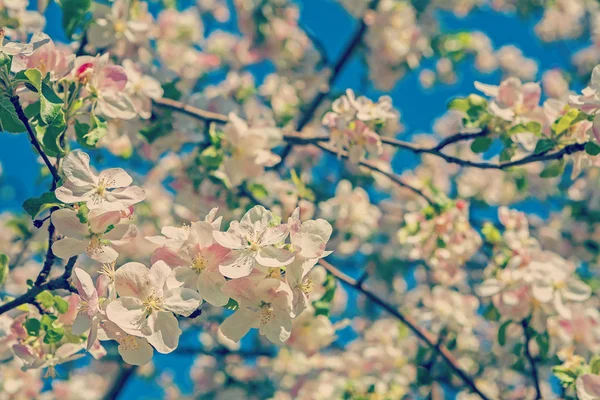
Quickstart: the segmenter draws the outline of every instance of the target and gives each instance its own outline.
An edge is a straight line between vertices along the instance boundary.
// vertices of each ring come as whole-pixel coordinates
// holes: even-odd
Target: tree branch
[[[397,309],[363,286],[355,279],[345,274],[341,271],[325,260],[321,259],[318,263],[336,278],[350,286],[364,295],[371,301],[381,307],[404,324],[421,340],[426,344],[447,363],[450,368],[455,372],[472,391],[476,393],[485,400],[490,398],[478,389],[473,379],[459,366],[458,362],[446,347],[441,344],[430,332],[422,328],[410,317],[404,314]]]
[[[525,355],[530,365],[531,372],[532,376],[532,380],[534,384],[536,395],[535,400],[542,399],[542,395],[540,386],[539,381],[539,376],[535,360],[531,353],[529,349],[529,343],[531,339],[528,328],[529,326],[528,321],[524,319],[521,324],[524,331],[525,343],[524,349]]]
[[[369,169],[374,172],[379,173],[385,176],[391,180],[396,184],[401,187],[406,188],[427,201],[431,205],[435,205],[434,201],[419,189],[407,183],[394,173],[385,171],[380,169],[377,165],[370,161],[366,160],[361,160],[358,164]],[[322,142],[319,142],[315,145],[319,148],[331,154],[338,155],[344,158],[349,158],[348,153],[344,151],[339,151],[333,148],[327,144]]]
[[[226,115],[212,112],[200,109],[183,103],[178,101],[165,98],[162,98],[153,100],[155,104],[161,107],[182,113],[208,123],[209,122],[216,122],[227,123],[229,118]]]
[[[48,157],[43,150],[38,140],[29,123],[28,119],[25,114],[20,104],[19,97],[15,95],[9,98],[15,109],[18,117],[25,127],[29,135],[30,140],[31,144],[35,147],[38,153],[42,158],[47,167],[51,174],[55,182],[59,182],[60,177],[57,171],[50,161]]]
[[[327,90],[319,91],[303,113],[297,123],[296,130],[299,132],[312,120],[316,111],[326,97],[330,92],[332,87],[346,64],[350,59],[352,55],[362,40],[367,30],[368,26],[363,15],[360,20],[359,24],[340,56],[334,65],[330,76],[327,83]],[[291,151],[292,147],[291,142],[282,150],[281,159],[276,168],[284,164],[285,160]],[[366,13],[376,8],[380,0],[371,0],[367,8]]]
[[[24,304],[34,304],[37,295],[45,290],[49,290],[49,291],[61,289],[73,291],[69,281],[75,263],[77,259],[77,256],[70,258],[66,266],[63,274],[59,277],[39,286],[34,286],[24,294],[7,303],[0,306],[0,315],[1,315]]]
[[[113,384],[104,397],[105,400],[113,400],[117,399],[122,390],[124,389],[129,379],[133,376],[136,371],[138,367],[132,365],[126,364],[122,361],[120,369],[116,376],[115,380]]]
[[[168,108],[175,111],[180,112],[206,122],[210,121],[227,122],[229,118],[225,115],[210,112],[186,105],[178,101],[167,99],[160,99],[160,101],[155,101],[155,105]],[[285,142],[296,144],[308,145],[312,144],[329,153],[337,155],[344,158],[348,158],[348,153],[344,151],[337,151],[324,142],[330,139],[327,137],[303,137],[296,134],[291,135],[284,135],[283,138]],[[398,185],[411,191],[426,200],[429,204],[434,205],[433,199],[431,199],[420,190],[416,188],[404,181],[394,173],[381,170],[375,163],[367,160],[363,160],[358,164],[387,177]]]
[[[432,147],[426,147],[397,139],[381,136],[382,143],[413,152],[415,154],[430,154],[443,159],[449,163],[467,167],[483,169],[497,169],[504,170],[513,167],[532,163],[562,159],[564,156],[584,151],[586,143],[576,143],[568,145],[557,151],[545,153],[531,154],[520,159],[516,160],[497,163],[473,161],[466,160],[445,154],[441,150],[449,145],[462,141],[470,140],[487,135],[487,130],[476,133],[459,133],[449,137]],[[225,123],[229,120],[225,115],[206,111],[169,99],[162,99],[154,102],[158,106],[168,108],[174,111],[180,112],[206,122],[215,121]],[[313,144],[319,146],[329,140],[329,136],[309,137],[303,137],[296,134],[284,135],[284,140],[290,144],[307,145]],[[369,169],[373,166],[361,164]]]

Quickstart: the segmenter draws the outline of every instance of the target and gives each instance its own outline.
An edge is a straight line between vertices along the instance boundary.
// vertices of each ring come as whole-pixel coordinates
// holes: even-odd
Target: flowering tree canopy
[[[25,170],[33,153],[36,182],[19,181],[36,194],[18,199],[23,208],[0,207],[0,400],[152,398],[354,400],[435,399],[600,399],[600,95],[600,3],[596,0],[199,0],[195,1],[87,0],[34,1],[0,0],[0,155],[14,142],[30,142],[32,153],[18,155],[15,168]],[[404,128],[397,104],[398,86],[410,78],[421,86],[410,90],[443,95],[448,107],[433,124],[432,132],[417,134]],[[497,48],[485,32],[456,27],[489,14],[518,25],[517,17],[531,24],[533,37]],[[348,21],[348,37],[340,36],[335,49],[304,24],[304,12],[319,13],[329,7]],[[519,48],[535,42],[561,51],[562,68],[537,62]],[[13,188],[0,169],[0,200]],[[344,70],[355,78],[353,84],[341,84]],[[455,90],[460,80],[468,81],[468,93]],[[403,88],[401,95],[410,100],[416,95]],[[467,70],[478,80],[465,79]]]

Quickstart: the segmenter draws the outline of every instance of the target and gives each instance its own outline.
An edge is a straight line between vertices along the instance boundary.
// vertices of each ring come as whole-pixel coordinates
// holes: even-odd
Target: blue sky
[[[478,73],[467,60],[458,69],[458,81],[452,85],[439,84],[429,90],[422,89],[418,81],[418,73],[410,73],[389,93],[382,93],[371,88],[365,95],[375,97],[384,94],[392,96],[395,106],[402,112],[402,121],[406,128],[407,135],[430,131],[434,120],[445,112],[447,103],[450,98],[474,92],[473,84],[475,80],[497,84],[501,73],[485,74]],[[568,67],[569,62],[559,44],[543,44],[534,36],[533,29],[537,18],[521,18],[514,15],[499,14],[488,10],[474,12],[466,18],[459,19],[446,13],[439,14],[443,31],[472,30],[481,30],[490,36],[496,49],[509,43],[517,45],[527,57],[537,59],[541,71],[555,67]],[[41,194],[47,190],[49,182],[38,180],[39,168],[35,161],[36,157],[25,134],[17,135],[0,133],[0,161],[4,172],[0,179],[0,211],[17,210],[24,199]],[[302,6],[301,22],[315,33],[324,44],[330,59],[337,57],[357,23],[335,0],[305,0],[300,2]],[[184,389],[190,389],[189,368],[193,360],[193,356],[159,356],[154,360],[159,370],[171,370]],[[355,56],[347,66],[336,83],[336,89],[341,90],[349,87],[359,91],[364,68]],[[128,385],[121,398],[126,399],[158,398],[156,388],[141,379],[135,379]],[[56,4],[49,10],[47,32],[56,40],[64,39]],[[570,42],[565,45],[572,50],[580,47],[580,43]],[[258,69],[257,73],[262,76],[266,71]],[[189,337],[188,342],[193,342],[196,337]],[[433,64],[425,61],[426,66]],[[402,160],[396,164],[401,166]]]

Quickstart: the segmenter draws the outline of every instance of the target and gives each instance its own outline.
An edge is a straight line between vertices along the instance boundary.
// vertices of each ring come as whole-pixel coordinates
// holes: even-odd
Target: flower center
[[[133,335],[127,335],[117,340],[119,342],[121,349],[127,351],[127,350],[131,350],[135,351],[139,349],[140,346],[138,342]]]
[[[89,238],[89,242],[87,246],[86,247],[86,252],[93,255],[93,254],[97,254],[103,252],[102,246],[101,239],[100,235],[92,234]]]
[[[146,314],[149,315],[154,311],[160,311],[162,310],[163,302],[163,298],[154,294],[149,295],[144,302],[145,310]]]
[[[207,260],[200,254],[193,259],[193,261],[191,267],[194,271],[199,274],[203,272],[207,267]]]
[[[275,317],[275,311],[271,304],[269,303],[263,302],[261,306],[260,317],[261,323],[264,325],[268,323],[274,319]]]
[[[104,181],[105,180],[100,180],[98,183],[96,190],[96,193],[100,196],[104,196],[104,195],[106,191],[106,185]]]
[[[305,294],[311,293],[314,287],[314,282],[309,278],[308,278],[300,284],[299,287]]]
[[[89,307],[88,302],[84,300],[80,300],[79,304],[78,305],[78,314],[87,314]]]

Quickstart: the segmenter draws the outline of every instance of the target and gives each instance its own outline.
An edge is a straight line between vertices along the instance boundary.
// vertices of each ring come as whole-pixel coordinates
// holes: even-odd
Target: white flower
[[[584,374],[577,378],[576,384],[577,398],[580,400],[596,400],[600,399],[600,375],[597,375],[588,373]]]
[[[223,334],[230,339],[237,342],[252,328],[258,328],[261,335],[265,335],[273,343],[280,344],[284,342],[290,337],[292,326],[291,312],[292,306],[292,295],[288,286],[278,279],[270,278],[262,280],[254,287],[254,281],[249,277],[240,279],[236,279],[226,282],[223,291],[239,303],[239,309],[221,324],[220,329]]]
[[[128,59],[123,61],[123,66],[127,74],[128,79],[126,89],[129,94],[138,115],[142,118],[146,119],[150,118],[152,111],[152,100],[161,98],[163,95],[163,90],[159,81],[148,75],[145,75],[141,73],[134,62]]]
[[[229,297],[223,294],[221,290],[225,283],[225,279],[219,270],[219,265],[231,251],[216,243],[213,237],[214,226],[208,222],[202,221],[193,223],[188,229],[189,233],[188,239],[183,243],[179,249],[168,246],[161,247],[155,251],[152,257],[152,262],[163,261],[173,268],[176,279],[183,283],[185,287],[197,290],[202,298],[213,305],[220,306],[227,304]]]
[[[544,252],[539,255],[537,259],[532,262],[529,267],[536,278],[532,285],[532,294],[534,298],[543,303],[548,303],[553,302],[554,306],[559,314],[567,319],[570,315],[570,310],[563,305],[565,300],[569,301],[582,302],[588,299],[592,293],[591,288],[583,282],[574,277],[575,266],[565,260],[561,257],[551,252]]]
[[[280,144],[283,135],[279,129],[272,127],[254,127],[250,128],[246,122],[233,113],[229,113],[229,121],[223,129],[224,137],[223,147],[226,153],[222,166],[222,172],[229,180],[232,186],[237,186],[247,179],[258,177],[264,172],[264,168],[273,166],[280,161],[280,157],[270,150]]]
[[[105,53],[101,56],[80,56],[75,59],[75,67],[72,74],[75,80],[84,86],[84,95],[90,94],[94,99],[94,104],[93,109],[98,113],[110,118],[131,119],[137,116],[134,105],[125,90],[127,83],[127,74],[124,69],[120,66],[110,64],[109,53]]]
[[[106,210],[122,210],[145,199],[145,191],[137,186],[130,186],[132,182],[131,176],[121,168],[112,168],[104,170],[97,176],[90,167],[90,159],[88,154],[78,150],[74,150],[65,157],[62,164],[62,173],[64,177],[64,185],[56,189],[55,194],[58,199],[67,204],[85,202],[90,210],[101,207]]]
[[[87,349],[89,350],[95,342],[97,338],[99,324],[102,318],[100,306],[100,301],[98,292],[89,274],[80,268],[73,269],[73,280],[79,296],[77,315],[73,323],[71,330],[74,335],[80,335],[90,330],[87,343]],[[103,281],[109,278],[104,275],[99,275],[97,284],[101,286]]]
[[[38,49],[47,43],[51,41],[50,37],[44,33],[38,32],[34,33],[29,43],[25,43],[9,42],[3,45],[4,37],[4,32],[0,30],[0,53],[2,53],[13,56],[21,55],[24,56],[30,56]]]
[[[232,222],[227,232],[214,231],[213,235],[217,243],[228,249],[232,249],[231,253],[220,265],[220,270],[223,275],[230,278],[238,278],[246,276],[258,265],[265,267],[280,267],[290,264],[295,256],[287,250],[275,246],[282,243],[288,235],[288,226],[284,224],[275,225],[273,214],[261,206],[255,206],[244,215],[239,223],[235,221]]]
[[[121,297],[107,305],[106,313],[109,320],[117,324],[123,331],[134,336],[145,337],[152,346],[160,353],[169,353],[176,349],[181,333],[178,322],[173,313],[188,316],[195,311],[200,304],[200,296],[195,291],[185,288],[180,288],[181,284],[174,279],[168,279],[172,271],[166,263],[158,261],[149,269],[142,264],[134,262],[127,263],[115,271],[115,282],[117,293]]]
[[[85,253],[91,258],[102,263],[110,263],[116,260],[118,256],[118,252],[110,246],[114,245],[119,246],[127,243],[133,239],[137,234],[137,229],[135,225],[125,224],[118,224],[114,225],[110,219],[104,219],[101,214],[97,219],[91,217],[89,225],[81,223],[75,211],[68,209],[61,209],[56,211],[52,215],[52,221],[58,232],[66,237],[55,242],[52,247],[52,251],[57,257],[65,259]],[[114,227],[107,232],[110,225]]]
[[[117,349],[123,360],[129,364],[134,365],[143,365],[148,363],[153,357],[153,349],[146,338],[130,335],[113,322],[104,318],[101,323],[101,330],[105,336],[101,340],[114,340],[118,342],[118,346]]]

